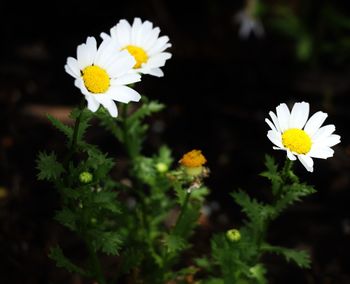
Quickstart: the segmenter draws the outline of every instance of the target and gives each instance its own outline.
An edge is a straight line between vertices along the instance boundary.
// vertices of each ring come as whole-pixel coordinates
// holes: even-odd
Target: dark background
[[[326,123],[336,124],[336,133],[342,135],[342,143],[334,147],[336,156],[327,160],[315,160],[314,174],[307,173],[300,164],[296,164],[296,171],[302,180],[315,186],[318,192],[284,213],[271,227],[269,238],[273,244],[306,249],[311,253],[313,264],[311,270],[302,270],[275,257],[267,257],[270,283],[336,283],[350,283],[350,215],[349,211],[350,191],[349,102],[350,88],[350,45],[346,45],[349,29],[343,26],[332,28],[322,12],[329,3],[345,17],[350,17],[347,1],[265,1],[266,9],[261,15],[266,35],[261,39],[253,35],[246,39],[240,38],[234,17],[244,6],[246,2],[225,0],[165,1],[160,0],[97,2],[91,4],[73,0],[41,3],[31,2],[20,3],[7,1],[1,4],[0,15],[1,44],[0,49],[0,238],[0,283],[82,283],[57,267],[47,257],[49,246],[58,241],[72,249],[72,255],[80,252],[78,242],[52,219],[55,211],[59,206],[57,194],[51,185],[36,181],[35,159],[39,150],[53,150],[63,154],[63,136],[53,129],[45,118],[47,111],[65,121],[70,109],[80,101],[81,96],[73,84],[73,79],[63,71],[67,56],[76,56],[76,47],[90,36],[99,37],[100,32],[106,32],[122,18],[132,21],[135,16],[149,20],[161,28],[161,35],[168,35],[173,46],[169,51],[174,55],[165,65],[163,78],[144,76],[136,88],[142,93],[167,105],[167,109],[148,120],[151,126],[144,153],[150,154],[164,143],[170,146],[176,159],[193,148],[202,149],[212,173],[207,183],[211,189],[208,205],[212,212],[204,229],[210,234],[241,225],[243,216],[228,193],[241,187],[257,198],[266,198],[264,191],[269,185],[257,174],[262,172],[265,152],[282,162],[284,158],[283,152],[275,151],[266,136],[268,128],[263,119],[282,101],[291,105],[298,100],[310,102],[312,114],[320,109],[329,113]],[[272,10],[282,2],[301,19],[309,37],[313,39],[313,48],[306,59],[297,56],[296,49],[305,31],[293,37],[274,28]],[[100,127],[90,130],[89,139],[123,162],[123,151]],[[321,46],[332,46],[325,53]]]

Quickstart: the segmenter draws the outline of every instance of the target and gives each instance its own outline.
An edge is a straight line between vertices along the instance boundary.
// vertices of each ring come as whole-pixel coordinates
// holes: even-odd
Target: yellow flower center
[[[125,49],[135,58],[136,62],[134,66],[132,67],[135,69],[140,68],[142,64],[147,62],[148,60],[148,56],[144,49],[133,45],[129,45],[124,48]]]
[[[110,85],[110,79],[108,74],[107,71],[100,67],[98,66],[92,65],[87,67],[82,70],[82,75],[84,83],[88,91],[95,94],[104,93],[107,91]]]
[[[200,150],[193,150],[183,155],[183,156],[181,160],[179,162],[184,166],[193,168],[202,166],[202,165],[206,163],[206,159],[202,154]]]
[[[312,142],[312,141],[309,135],[303,130],[295,128],[293,128],[286,130],[282,135],[282,142],[285,147],[289,149],[293,152],[300,154],[305,154],[309,152],[311,148]]]

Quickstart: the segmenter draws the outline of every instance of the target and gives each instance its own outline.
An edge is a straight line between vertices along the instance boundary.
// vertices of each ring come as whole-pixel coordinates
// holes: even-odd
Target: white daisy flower
[[[141,97],[139,93],[126,85],[140,81],[140,75],[132,72],[131,72],[136,60],[126,51],[115,52],[115,44],[108,40],[102,42],[98,48],[94,37],[88,37],[86,42],[77,47],[77,59],[68,56],[65,68],[66,72],[75,78],[75,86],[79,88],[86,99],[88,103],[88,109],[95,113],[101,104],[108,110],[111,116],[117,117],[118,113],[117,107],[114,101],[125,103],[132,101],[137,102]]]
[[[309,113],[309,104],[305,102],[295,103],[290,113],[286,104],[283,103],[276,107],[276,114],[271,111],[269,114],[272,120],[266,119],[265,120],[271,129],[268,132],[267,136],[271,142],[275,145],[273,148],[279,150],[285,150],[287,153],[287,157],[291,160],[296,160],[296,156],[306,169],[311,172],[313,171],[313,158],[317,158],[326,159],[333,156],[334,151],[330,148],[340,142],[340,136],[332,133],[336,130],[334,125],[326,125],[321,127],[328,115],[322,111],[317,112],[308,119]]]
[[[162,70],[159,68],[165,65],[166,60],[171,58],[171,54],[168,52],[164,52],[164,50],[171,46],[168,36],[164,36],[158,37],[160,32],[159,27],[153,27],[152,23],[148,21],[142,22],[140,18],[135,18],[133,22],[132,26],[124,19],[119,21],[115,26],[110,29],[110,36],[103,32],[100,36],[104,39],[111,39],[117,46],[118,50],[127,50],[135,58],[136,62],[133,69],[138,73],[154,75],[154,76],[161,77],[164,75]]]

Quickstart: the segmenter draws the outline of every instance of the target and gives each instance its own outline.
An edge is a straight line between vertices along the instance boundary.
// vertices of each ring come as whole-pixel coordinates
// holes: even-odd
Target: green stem
[[[181,222],[186,211],[187,207],[190,197],[192,191],[191,190],[187,190],[186,193],[186,195],[183,203],[181,209],[179,216],[177,219],[176,223],[173,230],[176,235],[179,225]]]
[[[92,243],[88,240],[86,240],[86,244],[89,254],[89,258],[93,271],[93,275],[96,280],[97,280],[98,284],[106,284],[106,281],[102,272],[101,266],[96,252],[91,244]]]

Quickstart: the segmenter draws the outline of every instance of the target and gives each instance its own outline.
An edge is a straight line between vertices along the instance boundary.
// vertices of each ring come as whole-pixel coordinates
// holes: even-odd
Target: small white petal
[[[131,88],[127,86],[114,86],[116,87],[111,87],[111,91],[109,93],[110,97],[114,100],[124,103],[128,103],[131,101],[137,102],[141,99],[141,95],[137,92]]]
[[[282,132],[279,125],[278,119],[275,113],[271,111],[270,110],[269,114],[275,126],[277,131],[280,132]]]
[[[308,170],[306,171],[313,172],[313,159],[311,157],[304,155],[298,155],[298,157],[299,161],[303,164],[302,165]]]
[[[139,32],[140,31],[142,27],[142,23],[140,18],[134,18],[134,20],[131,31],[131,37],[130,41],[132,45],[137,45],[138,40]]]
[[[137,82],[138,82],[141,80],[141,76],[139,74],[135,73],[131,73],[127,74],[124,74],[117,78],[112,80],[111,83],[112,86],[125,85],[131,84]]]
[[[131,72],[136,62],[134,57],[129,54],[130,53],[125,50],[118,52],[119,56],[112,61],[107,68],[107,72],[109,73],[112,78],[115,78],[122,75]]]
[[[314,146],[316,147],[311,147],[313,148],[309,151],[308,155],[311,157],[317,158],[326,159],[333,156],[334,152],[334,150],[328,147],[324,146]]]
[[[66,66],[68,67],[71,72],[69,74],[76,78],[79,77],[80,77],[80,71],[78,63],[76,59],[71,57],[68,57]],[[66,70],[68,73],[67,69]]]
[[[96,41],[94,37],[88,37],[87,42],[86,44],[82,44],[77,47],[77,59],[79,66],[80,70],[83,70],[84,68],[93,64],[96,51]]]
[[[105,95],[99,94],[100,95],[96,95],[96,100],[103,105],[104,108],[106,108],[112,117],[117,117],[118,115],[118,111],[115,103],[110,97]]]
[[[306,124],[304,130],[306,132],[312,137],[321,126],[327,117],[328,115],[325,113],[321,111],[318,111],[320,112],[316,112],[313,116],[312,115]]]
[[[160,32],[160,31],[159,27],[155,27],[149,34],[149,36],[147,39],[146,37],[144,38],[142,43],[141,44],[144,48],[147,51],[155,45]]]
[[[124,48],[126,46],[130,44],[131,36],[131,27],[127,20],[120,20],[116,27],[111,29],[111,34],[113,38],[113,36],[116,38],[120,48]]]
[[[272,143],[281,148],[284,148],[281,141],[282,140],[281,138],[281,134],[278,132],[271,130],[269,131],[268,132],[267,136]]]
[[[268,119],[266,117],[265,121],[269,126],[271,129],[272,130],[276,132],[279,132],[276,128],[274,124]]]
[[[171,54],[167,52],[163,52],[155,55],[149,58],[150,59],[146,62],[148,63],[143,64],[142,67],[153,68],[161,67],[165,65],[166,60],[170,59],[172,56]]]
[[[320,142],[320,144],[325,145],[329,147],[331,147],[339,143],[340,143],[340,136],[335,134],[333,134],[331,135],[323,140],[323,141]]]
[[[327,125],[318,129],[314,135],[312,137],[313,142],[321,141],[332,134],[335,130],[335,126],[333,125]]]
[[[296,158],[294,154],[289,150],[287,148],[286,153],[287,151],[287,157],[291,160],[293,161],[297,159]]]
[[[96,95],[86,95],[85,97],[88,103],[88,109],[92,111],[92,112],[96,112],[98,109],[100,105],[100,103],[93,97]]]
[[[152,75],[158,77],[163,77],[164,75],[163,71],[159,68],[143,69],[141,67],[141,71],[139,68],[140,73],[142,73]]]
[[[286,104],[283,103],[276,107],[277,116],[281,132],[285,132],[284,131],[289,128],[289,124],[290,112]]]
[[[305,102],[300,102],[302,103],[295,103],[291,112],[289,124],[290,129],[291,128],[297,128],[302,129],[304,126],[308,118],[309,114],[309,104]]]
[[[169,41],[169,37],[167,36],[161,36],[163,37],[159,37],[153,47],[149,50],[146,52],[150,55],[148,56],[152,56],[165,50],[166,48],[172,46],[168,43],[167,42]]]

